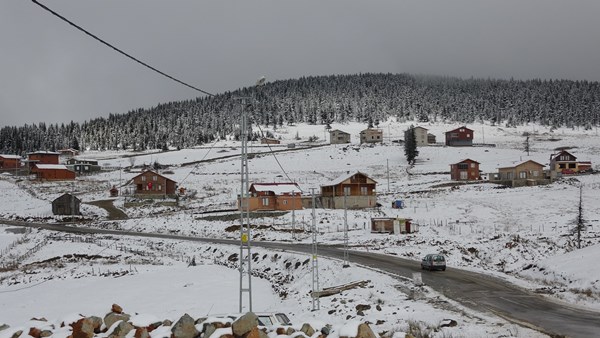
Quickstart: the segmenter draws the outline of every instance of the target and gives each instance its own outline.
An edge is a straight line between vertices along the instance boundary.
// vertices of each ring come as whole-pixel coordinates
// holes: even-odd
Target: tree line
[[[228,137],[240,138],[239,119],[242,107],[236,97],[252,97],[251,103],[245,106],[253,125],[259,124],[276,128],[301,122],[324,125],[354,121],[376,126],[389,117],[395,117],[402,121],[428,122],[437,121],[466,124],[478,121],[485,121],[510,127],[527,123],[538,123],[545,126],[594,128],[600,124],[600,86],[598,82],[561,80],[535,80],[463,79],[453,77],[421,76],[406,74],[356,74],[309,77],[272,82],[260,88],[244,88],[214,96],[159,104],[149,109],[137,109],[121,114],[112,114],[80,123],[46,124],[42,123],[19,126],[5,126],[0,129],[0,152],[7,154],[23,154],[30,151],[69,148],[99,150],[188,148]],[[261,136],[261,132],[250,127],[249,135],[254,138]]]

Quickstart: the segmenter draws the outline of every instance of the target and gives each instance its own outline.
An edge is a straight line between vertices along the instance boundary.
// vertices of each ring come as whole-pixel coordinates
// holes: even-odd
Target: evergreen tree
[[[71,141],[70,146],[71,148],[79,151],[80,149],[79,143],[76,137],[73,137]]]
[[[411,124],[410,128],[405,131],[405,137],[404,150],[407,162],[410,165],[414,165],[417,156],[418,156],[419,152],[417,149],[417,145],[414,127]]]
[[[529,157],[530,151],[530,137],[528,132],[525,132],[524,135],[526,138],[523,144],[524,148],[524,152],[526,152]]]

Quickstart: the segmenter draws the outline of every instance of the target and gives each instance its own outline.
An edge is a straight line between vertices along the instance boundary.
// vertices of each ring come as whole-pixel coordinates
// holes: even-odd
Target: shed
[[[416,231],[417,229],[416,225],[413,225],[411,219],[401,218],[393,218],[380,217],[376,218],[371,218],[371,233],[381,233],[398,234],[411,233]]]
[[[277,139],[264,137],[260,139],[261,144],[280,144],[280,141]]]
[[[118,190],[115,186],[111,186],[113,187],[109,190],[110,194],[110,197],[117,197],[119,194],[119,188]]]
[[[81,200],[75,196],[68,193],[66,193],[55,199],[52,203],[52,211],[54,215],[81,215],[80,208]]]

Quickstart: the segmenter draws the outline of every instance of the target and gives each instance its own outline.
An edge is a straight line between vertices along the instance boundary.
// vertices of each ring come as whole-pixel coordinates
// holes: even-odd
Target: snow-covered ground
[[[250,151],[264,153],[249,160],[250,179],[255,182],[298,182],[305,194],[346,172],[361,171],[377,181],[378,200],[383,207],[371,210],[352,210],[347,212],[350,246],[355,250],[371,250],[416,259],[429,252],[444,252],[449,265],[500,276],[520,285],[568,303],[600,310],[600,272],[588,267],[600,254],[600,175],[575,176],[546,186],[501,189],[487,182],[452,187],[449,183],[449,166],[467,157],[479,162],[484,173],[493,172],[506,163],[531,159],[546,165],[557,147],[565,147],[580,160],[600,164],[600,138],[596,130],[549,129],[538,126],[506,127],[487,124],[466,125],[474,131],[475,143],[496,144],[492,146],[458,148],[440,146],[420,147],[416,165],[408,169],[402,146],[390,141],[401,139],[409,123],[386,121],[379,126],[384,132],[384,144],[369,146],[358,144],[358,133],[366,127],[361,124],[331,125],[352,134],[352,144],[305,148],[307,137],[319,136],[318,145],[329,141],[323,126],[296,125],[270,130],[283,141],[280,147],[252,144]],[[29,318],[43,316],[58,320],[72,312],[102,315],[118,302],[126,311],[173,318],[186,312],[198,317],[208,313],[237,312],[239,276],[230,257],[240,249],[221,246],[96,236],[86,239],[41,231],[19,234],[0,226],[1,263],[6,264],[18,258],[22,264],[35,263],[21,271],[0,272],[0,323],[27,327]],[[409,323],[419,322],[424,327],[437,327],[444,317],[458,320],[461,334],[444,327],[445,334],[464,337],[501,336],[534,337],[536,333],[484,314],[473,313],[425,288],[417,288],[409,281],[399,280],[357,267],[338,271],[339,262],[326,260],[321,264],[322,288],[369,278],[369,288],[352,290],[337,297],[322,298],[321,312],[310,312],[310,269],[304,256],[285,253],[285,258],[273,258],[275,254],[260,250],[262,259],[253,266],[259,271],[279,271],[290,279],[277,279],[274,272],[257,273],[255,294],[261,310],[284,311],[299,322],[317,319],[336,324],[351,318],[379,322],[374,332],[408,331]],[[206,214],[202,212],[234,208],[240,185],[239,142],[221,141],[211,145],[177,151],[136,154],[125,152],[87,152],[82,157],[99,159],[102,166],[123,168],[156,162],[169,166],[170,177],[188,190],[196,190],[195,198],[181,201],[180,208],[156,203],[125,207],[123,197],[114,202],[128,214],[129,220],[104,222],[105,211],[85,203],[83,211],[91,226],[223,238],[239,238],[239,233],[227,228],[240,223],[238,214],[227,212]],[[7,175],[0,178],[0,218],[52,220],[50,202],[64,192],[74,191],[84,202],[108,199],[108,189],[137,175],[140,169],[116,170],[79,178],[73,183],[16,181]],[[291,213],[255,219],[256,224],[265,226],[253,232],[255,239],[310,242],[309,232],[291,233],[291,226],[307,230],[312,222],[312,210],[296,211],[294,226]],[[320,243],[331,244],[343,242],[344,210],[316,210]],[[368,228],[371,216],[411,217],[419,226],[419,232],[407,235],[371,234]],[[581,250],[574,234],[581,186],[585,224]],[[443,141],[444,132],[460,126],[441,123],[420,124]],[[374,306],[362,317],[353,309],[358,302]],[[530,133],[530,154],[523,152],[524,132]],[[272,154],[269,149],[282,150],[290,143],[296,143],[296,150]],[[403,199],[406,209],[391,209],[391,200]],[[281,266],[284,261],[302,263],[295,270]],[[186,267],[192,256],[203,264]],[[90,292],[101,302],[83,301]],[[103,256],[98,258],[67,256],[76,254]],[[56,261],[40,263],[54,257]]]

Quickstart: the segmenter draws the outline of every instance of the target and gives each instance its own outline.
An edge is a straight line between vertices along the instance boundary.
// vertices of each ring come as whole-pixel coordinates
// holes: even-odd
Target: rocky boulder
[[[172,333],[171,338],[194,338],[199,335],[199,331],[196,328],[194,319],[186,313],[174,324],[171,330]]]
[[[109,334],[107,338],[124,338],[130,331],[134,329],[134,326],[128,322],[124,321],[120,321]]]
[[[79,320],[72,324],[72,338],[92,338],[95,333],[95,326],[98,324],[91,318],[87,317]]]
[[[242,316],[232,323],[232,332],[235,337],[244,337],[248,333],[254,328],[257,328],[258,324],[258,317],[253,312],[249,312]]]
[[[109,328],[115,323],[118,321],[125,321],[125,322],[129,321],[130,317],[130,314],[110,312],[104,318],[104,323],[107,328]]]

